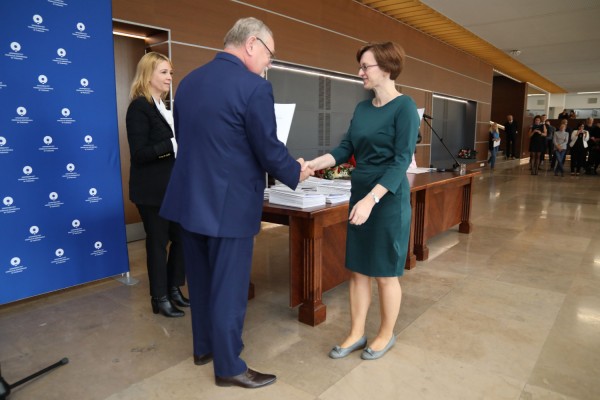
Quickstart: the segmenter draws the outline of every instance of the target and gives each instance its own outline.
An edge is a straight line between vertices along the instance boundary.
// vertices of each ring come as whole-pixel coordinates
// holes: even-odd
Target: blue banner
[[[24,2],[2,1],[0,7],[0,126],[0,304],[127,272],[129,268],[125,231],[120,169],[116,104],[111,6],[111,0],[29,0]]]

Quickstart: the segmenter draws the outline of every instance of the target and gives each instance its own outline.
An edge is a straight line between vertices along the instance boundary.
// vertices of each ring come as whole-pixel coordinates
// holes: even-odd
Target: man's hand
[[[314,176],[314,170],[309,163],[304,160],[302,157],[297,160],[301,166],[300,176],[299,178],[299,182],[302,182],[311,176]]]

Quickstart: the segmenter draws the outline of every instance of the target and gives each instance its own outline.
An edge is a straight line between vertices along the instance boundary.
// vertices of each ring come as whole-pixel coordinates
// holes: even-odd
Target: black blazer
[[[129,187],[129,195],[132,202],[139,205],[161,206],[175,160],[173,146],[171,140],[174,135],[171,128],[154,103],[149,103],[145,97],[138,97],[131,102],[127,110],[126,121],[127,136],[130,149],[131,163]]]

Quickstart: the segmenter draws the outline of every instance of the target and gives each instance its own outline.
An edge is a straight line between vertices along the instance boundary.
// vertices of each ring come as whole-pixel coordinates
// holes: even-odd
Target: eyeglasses
[[[263,40],[257,37],[256,38],[257,40],[262,43],[265,48],[266,48],[270,55],[270,62],[272,62],[275,58],[274,54],[265,43]]]
[[[374,64],[372,65],[360,65],[359,68],[360,69],[364,72],[367,72],[368,68],[378,66],[378,64]]]

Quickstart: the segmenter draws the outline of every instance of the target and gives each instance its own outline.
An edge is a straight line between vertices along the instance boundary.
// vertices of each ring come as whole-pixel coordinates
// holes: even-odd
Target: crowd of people
[[[569,154],[570,175],[577,176],[584,174],[597,176],[600,163],[600,122],[595,122],[594,118],[590,117],[574,126],[572,118],[560,118],[553,124],[544,114],[535,116],[527,131],[529,142],[528,149],[530,156],[530,167],[531,175],[538,175],[539,170],[543,168],[553,171],[555,176],[565,176],[565,163]],[[506,160],[515,158],[515,139],[517,131],[512,115],[508,115],[504,126],[496,124],[490,124],[489,144],[490,156],[488,161],[491,169],[494,169],[498,146],[494,146],[495,142],[499,140],[498,127],[505,130],[505,138],[504,155]],[[569,114],[564,112],[559,115],[564,117]]]

